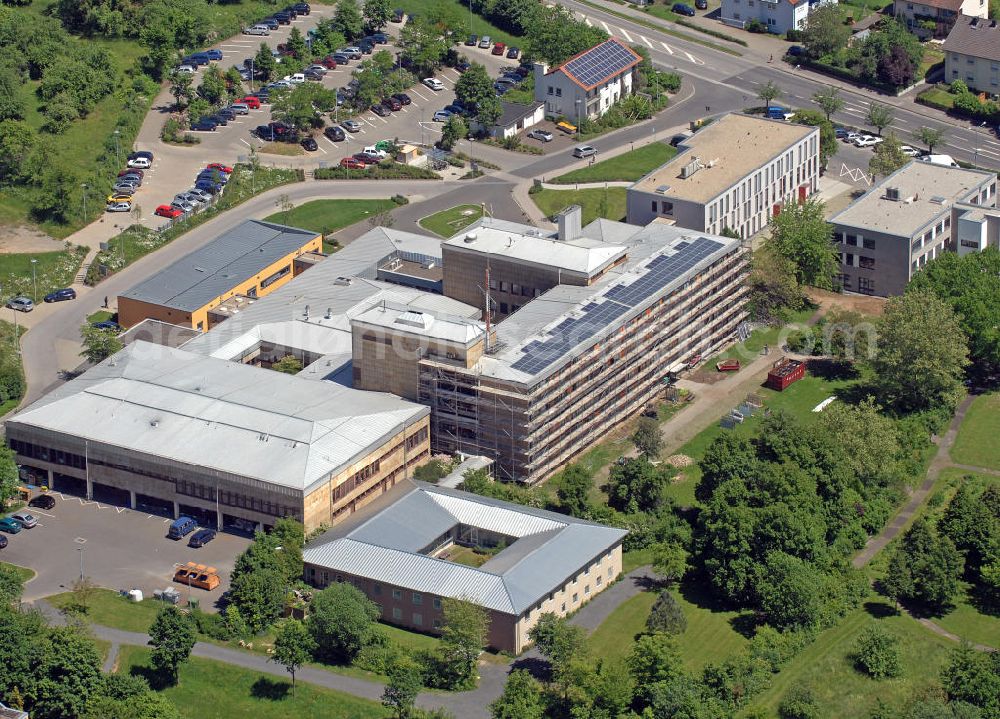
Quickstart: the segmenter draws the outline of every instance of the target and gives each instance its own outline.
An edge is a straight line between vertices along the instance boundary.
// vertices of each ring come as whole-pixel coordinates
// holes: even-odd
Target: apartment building
[[[544,115],[550,117],[564,117],[577,124],[586,119],[600,117],[620,99],[636,90],[637,85],[635,76],[642,59],[636,52],[619,40],[612,38],[571,58],[557,68],[550,71],[549,65],[536,62],[534,66],[535,90],[535,100],[544,104]]]
[[[893,0],[893,16],[904,22],[908,30],[923,40],[932,39],[939,39],[947,37],[955,25],[971,18],[989,18],[989,0]]]
[[[996,207],[996,175],[986,171],[961,169],[919,161],[913,161],[882,180],[851,205],[830,219],[833,229],[833,239],[841,258],[840,284],[848,291],[884,296],[901,295],[909,281],[925,264],[947,251],[955,251],[952,207],[959,203],[985,208]]]
[[[961,80],[973,90],[994,95],[1000,94],[1000,23],[996,20],[963,15],[954,24],[943,46],[945,53],[945,77],[948,82]]]
[[[770,217],[779,213],[784,204],[803,201],[817,191],[820,167],[819,152],[819,128],[734,113],[722,116],[681,143],[676,156],[632,185],[627,192],[627,222],[643,226],[657,219],[696,231],[719,234],[728,229],[747,239],[768,225]]]

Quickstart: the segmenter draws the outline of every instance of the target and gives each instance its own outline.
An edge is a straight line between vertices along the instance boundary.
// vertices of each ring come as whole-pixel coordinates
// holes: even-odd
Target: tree
[[[197,91],[198,95],[203,98],[211,105],[215,106],[222,102],[226,94],[227,88],[225,78],[221,70],[216,66],[210,66],[204,73],[200,84]]]
[[[640,453],[653,460],[659,457],[663,445],[662,436],[658,422],[654,419],[647,417],[641,417],[638,422],[635,430],[631,438],[637,449]]]
[[[687,551],[679,544],[675,542],[665,542],[654,547],[653,569],[656,574],[664,579],[666,584],[673,584],[681,580],[688,569],[687,558]]]
[[[408,21],[401,30],[399,44],[403,57],[411,63],[413,71],[422,75],[433,73],[440,64],[451,43],[445,38],[439,28],[429,22],[426,17],[422,16],[414,20]]]
[[[372,642],[375,629],[375,622],[380,614],[379,608],[354,586],[346,583],[335,583],[315,594],[311,603],[307,626],[316,644],[319,656],[331,661],[349,663],[360,650]]]
[[[490,705],[491,719],[545,719],[545,703],[543,697],[541,684],[526,670],[514,670],[509,675],[502,694]]]
[[[229,600],[250,634],[257,634],[275,622],[283,610],[287,593],[287,583],[282,572],[278,568],[268,567],[245,572],[234,571],[229,592]]]
[[[769,80],[768,82],[760,87],[757,94],[758,98],[763,102],[765,106],[769,106],[775,100],[779,98],[783,95],[783,91],[772,81]]]
[[[587,517],[590,511],[590,502],[589,497],[593,482],[591,475],[581,466],[577,464],[571,464],[564,470],[558,483],[557,496],[561,508],[572,517]]]
[[[897,88],[906,87],[913,83],[917,66],[911,56],[903,45],[896,44],[891,46],[890,51],[879,58],[877,66],[877,77],[882,81]]]
[[[362,36],[364,27],[363,17],[356,0],[338,0],[333,18],[333,27],[345,37],[349,41]]]
[[[336,91],[326,88],[318,83],[303,83],[288,91],[279,92],[272,95],[271,112],[274,119],[288,123],[301,132],[322,126],[323,122],[322,116],[336,108]]]
[[[859,636],[854,645],[854,658],[857,666],[874,679],[879,679],[897,677],[902,674],[901,656],[899,639],[887,630],[881,621],[873,621]]]
[[[791,311],[799,310],[803,304],[803,294],[796,275],[796,266],[794,261],[781,255],[769,240],[765,240],[761,246],[753,252],[751,263],[751,271],[747,282],[749,287],[748,309],[753,320],[768,323],[779,321]]]
[[[884,141],[876,145],[873,149],[873,155],[869,163],[869,171],[874,176],[887,177],[910,162],[911,158],[902,152],[902,145],[894,133],[889,132]]]
[[[866,123],[876,128],[880,136],[884,128],[890,126],[894,119],[894,113],[890,107],[881,103],[870,102],[866,116]]]
[[[254,58],[253,67],[255,74],[259,74],[260,78],[265,81],[271,80],[275,75],[277,64],[269,46],[262,42]]]
[[[529,637],[535,644],[537,649],[550,663],[554,680],[566,689],[573,659],[582,657],[585,652],[586,634],[582,628],[569,624],[566,619],[549,612],[542,614],[535,626],[529,630]]]
[[[836,52],[846,47],[851,35],[851,29],[844,21],[841,9],[837,7],[822,5],[809,15],[801,35],[801,41],[806,50],[809,57],[814,60]]]
[[[913,602],[933,611],[939,611],[950,603],[958,588],[958,579],[962,570],[962,558],[949,538],[935,534],[925,518],[919,518],[906,533],[890,559],[890,573],[893,577],[893,589],[900,599]]]
[[[288,354],[283,357],[271,365],[271,369],[280,372],[295,375],[302,371],[303,367],[302,362],[293,355]]]
[[[467,107],[474,108],[476,119],[480,126],[487,130],[493,125],[502,113],[502,108],[493,87],[493,82],[483,65],[474,62],[459,78],[455,86],[456,97]]]
[[[153,666],[157,671],[164,673],[171,682],[177,684],[179,666],[188,660],[196,640],[195,628],[191,619],[182,613],[174,605],[168,605],[159,611],[149,631],[149,643],[153,648],[150,659]]]
[[[412,716],[416,698],[422,686],[422,672],[420,666],[410,658],[402,657],[393,665],[388,674],[388,678],[382,698],[382,705],[392,710],[396,719],[407,719]]]
[[[9,120],[19,120],[24,118],[26,106],[23,98],[18,90],[20,80],[15,72],[6,68],[0,71],[0,121]]]
[[[607,487],[609,498],[608,502],[613,508],[625,513],[650,512],[658,508],[663,501],[663,488],[673,470],[666,465],[654,466],[646,456],[635,458],[626,459],[623,463],[615,465],[611,470]]]
[[[40,656],[36,653],[31,654],[37,663],[32,669],[35,681],[30,694],[35,698],[31,715],[43,719],[60,719],[64,717],[75,717],[82,714],[88,701],[99,689],[102,683],[101,658],[93,641],[74,627],[54,627],[47,630],[47,637],[40,639],[42,652]],[[6,665],[2,675],[9,671]]]
[[[8,446],[0,447],[0,506],[6,506],[6,501],[16,496],[18,487],[20,483],[19,471],[14,452]]]
[[[110,716],[119,719],[180,719],[180,714],[177,708],[163,695],[147,689],[144,693],[125,699],[116,699],[102,695],[91,698],[81,719],[105,719]]]
[[[477,660],[487,642],[488,631],[490,621],[485,609],[471,602],[446,597],[443,601],[443,623],[439,651],[441,660],[440,667],[446,673],[444,685],[454,688],[469,686],[474,679]]]
[[[382,30],[390,20],[392,16],[392,10],[388,0],[364,0],[363,17],[365,28],[370,32],[374,32]]]
[[[309,51],[307,44],[300,31],[297,27],[293,27],[290,32],[286,44],[287,49],[296,60],[303,61],[307,58]]]
[[[606,32],[579,21],[564,7],[557,5],[553,7],[535,7],[525,12],[521,21],[526,34],[525,55],[544,61],[551,65],[558,65],[575,55],[606,40],[608,36]]]
[[[194,92],[192,86],[193,81],[191,73],[184,73],[174,70],[169,74],[170,94],[174,97],[175,103],[175,107],[178,111],[184,109],[193,96]]]
[[[73,596],[73,611],[86,614],[89,610],[90,602],[98,588],[94,582],[87,575],[74,580],[71,586],[71,592]]]
[[[295,677],[297,669],[311,659],[311,654],[315,647],[315,643],[305,626],[299,620],[289,619],[281,625],[275,638],[273,654],[269,659],[284,666],[291,676],[293,695],[295,690]]]
[[[784,694],[778,708],[779,719],[817,719],[820,715],[820,709],[813,693],[809,688],[801,684],[796,684]]]
[[[1000,703],[1000,677],[995,654],[977,651],[968,642],[964,642],[951,652],[948,664],[942,672],[941,682],[949,698],[953,701],[962,701],[984,709],[990,708],[990,713],[983,715],[990,717],[995,716],[995,709]]]
[[[0,564],[0,606],[10,606],[19,602],[23,591],[23,581],[15,566],[4,564]],[[0,505],[2,505],[2,500],[0,500]]]
[[[836,402],[821,413],[819,420],[820,429],[830,438],[849,450],[843,454],[852,472],[864,486],[889,486],[895,484],[901,472],[897,463],[902,453],[899,433],[895,423],[883,413],[881,409],[870,396],[856,404]]]
[[[11,180],[21,179],[27,174],[24,170],[25,161],[30,154],[36,142],[36,134],[25,121],[5,120],[0,122],[0,176],[5,176]]]
[[[442,129],[442,136],[438,144],[442,149],[451,150],[457,144],[459,140],[464,139],[468,134],[468,129],[464,120],[460,115],[455,114],[449,117]]]
[[[927,290],[917,290],[890,299],[883,315],[877,323],[878,341],[875,357],[870,363],[875,375],[874,383],[887,406],[902,412],[917,411],[942,406],[954,406],[963,393],[962,376],[968,361],[968,343],[955,314],[949,305]]]
[[[831,121],[832,115],[842,110],[845,106],[845,102],[838,87],[829,86],[812,94],[812,100],[824,113],[828,122]]]
[[[669,589],[661,592],[654,603],[647,618],[646,625],[647,630],[651,632],[660,632],[672,635],[682,634],[687,629],[687,621],[682,608]]]
[[[88,323],[81,326],[80,332],[82,337],[83,349],[80,353],[81,357],[94,364],[99,363],[121,350],[124,346],[118,338],[117,333],[113,330],[103,329],[94,327]]]
[[[653,633],[639,635],[627,659],[627,665],[638,686],[647,688],[656,683],[670,681],[684,674],[683,659],[675,637],[654,630]]]
[[[773,552],[768,556],[759,580],[758,590],[761,610],[765,613],[768,623],[781,630],[810,629],[818,625],[822,609],[822,594],[824,581],[819,571],[809,563],[783,552]]]
[[[800,284],[814,286],[823,289],[831,289],[833,279],[840,269],[839,257],[831,241],[832,231],[824,216],[824,204],[814,199],[810,199],[800,204],[791,204],[783,207],[780,213],[771,219],[771,243],[778,254],[794,263],[796,279]]]
[[[942,128],[936,128],[923,126],[918,130],[917,137],[922,143],[928,146],[928,153],[933,153],[934,147],[942,143],[946,131]]]

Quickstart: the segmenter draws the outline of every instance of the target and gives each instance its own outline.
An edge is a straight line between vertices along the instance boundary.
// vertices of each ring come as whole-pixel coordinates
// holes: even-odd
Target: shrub
[[[764,23],[756,19],[752,19],[746,23],[744,29],[752,33],[763,33],[767,32],[767,27]]]
[[[392,667],[401,659],[402,653],[398,646],[389,641],[383,633],[377,632],[372,634],[372,642],[362,648],[354,658],[353,665],[358,668],[380,674],[387,674]]]
[[[416,480],[432,483],[436,483],[450,472],[451,468],[449,464],[440,459],[431,459],[430,461],[416,468],[413,474]]]
[[[820,716],[818,704],[811,690],[803,685],[795,685],[783,697],[778,708],[778,714],[781,719],[816,719]]]
[[[400,194],[396,194],[391,197],[391,199],[396,205],[401,206],[407,205],[409,202],[408,198]]]
[[[854,658],[857,667],[875,679],[880,679],[900,676],[902,671],[899,642],[898,638],[885,629],[881,623],[876,621],[863,631],[854,645]]]
[[[190,614],[194,622],[199,633],[218,640],[228,640],[233,637],[233,633],[222,615],[207,613],[195,607]]]
[[[662,632],[673,635],[683,633],[687,627],[687,622],[683,609],[669,590],[664,590],[658,597],[651,609],[646,623],[647,629],[653,632]]]

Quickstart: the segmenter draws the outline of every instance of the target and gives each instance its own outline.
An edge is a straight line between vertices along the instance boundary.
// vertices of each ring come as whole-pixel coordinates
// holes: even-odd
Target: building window
[[[564,601],[561,605],[561,612],[565,613],[566,611],[566,604]]]
[[[376,583],[374,584],[373,585],[373,595],[377,596],[381,596],[382,592],[382,588],[380,584]]]
[[[499,303],[500,308],[500,312],[503,314],[507,314],[508,312],[508,304],[504,302],[500,302],[502,303]]]
[[[557,97],[561,97],[562,95],[562,89],[557,87],[556,90],[556,95]]]
[[[657,211],[657,201],[653,200],[652,202],[651,200],[651,211],[654,213],[658,212]]]
[[[441,598],[435,597],[432,602],[434,610],[441,610],[442,606]]]
[[[552,86],[548,86],[547,90],[547,94],[551,96],[552,95],[553,95],[554,90]]]
[[[590,585],[588,584],[589,585],[585,585],[584,590],[585,595],[589,595],[590,593]]]
[[[597,576],[596,579],[596,584],[599,588],[603,583],[603,579],[601,576]]]
[[[422,605],[422,594],[414,592],[412,595],[412,603],[415,605]]]
[[[516,283],[512,283],[511,288],[511,293],[517,295],[521,294],[521,287],[520,285]]]
[[[392,610],[392,616],[394,620],[401,620],[402,616],[401,608],[395,607]]]
[[[263,289],[266,288],[291,273],[291,264],[285,266],[262,281],[259,286]]]
[[[499,290],[502,292],[508,292],[509,283],[508,283],[504,281],[500,281],[499,286]]]
[[[442,623],[440,619],[434,619],[433,622],[433,626],[435,629],[439,629],[442,627]]]
[[[846,244],[852,246],[858,246],[858,235],[848,234],[846,236]]]
[[[875,269],[875,259],[873,258],[863,256],[859,256],[859,267],[863,269]]]
[[[858,277],[858,291],[865,293],[873,293],[875,288],[874,281],[868,278]]]
[[[422,626],[422,615],[419,613],[412,613],[412,623],[416,626]]]
[[[871,250],[875,249],[875,240],[868,238],[863,238],[863,245],[864,249],[868,249]]]
[[[578,593],[573,593],[572,597],[572,601],[577,604],[579,600]]]
[[[401,590],[397,589],[393,589],[392,594],[393,599],[396,600],[401,600],[402,596],[402,594]]]
[[[962,239],[960,243],[962,247],[977,249],[979,248],[979,243],[975,241]],[[916,269],[915,265],[913,269]]]
[[[613,569],[609,568],[608,571],[608,579],[610,580],[613,576]]]

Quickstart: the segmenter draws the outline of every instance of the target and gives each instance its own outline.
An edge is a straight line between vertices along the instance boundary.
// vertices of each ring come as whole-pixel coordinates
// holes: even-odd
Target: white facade
[[[803,29],[810,10],[810,4],[805,0],[722,0],[721,16],[724,23],[741,28],[752,20],[758,20],[765,25],[770,33],[783,34],[790,30],[799,30]]]
[[[894,16],[902,20],[906,25],[908,30],[922,39],[946,37],[959,17],[964,16],[987,18],[989,10],[988,0],[926,0],[922,2],[913,0],[894,0],[893,9]]]
[[[544,104],[544,114],[548,117],[563,117],[576,124],[585,119],[592,119],[602,116],[620,99],[634,92],[636,86],[635,75],[642,58],[629,47],[615,39],[610,39],[568,60],[553,71],[544,63],[534,63],[535,100]],[[617,55],[611,63],[607,61],[608,50]],[[617,67],[617,70],[604,70],[608,67]]]
[[[945,80],[950,83],[956,80],[964,81],[973,90],[993,95],[1000,94],[1000,22],[973,17],[961,17],[954,24],[943,46],[945,53]]]

